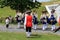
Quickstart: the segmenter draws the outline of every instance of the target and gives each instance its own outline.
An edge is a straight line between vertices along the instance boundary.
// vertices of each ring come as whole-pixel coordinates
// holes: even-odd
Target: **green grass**
[[[10,7],[3,7],[5,8],[0,8],[0,17],[6,17],[10,15],[14,17],[16,13],[15,14],[15,10],[11,10]]]
[[[44,34],[44,33],[42,34],[42,33],[39,33],[37,36],[32,36],[32,38],[26,38],[26,34],[25,33],[10,33],[10,32],[0,32],[0,40],[60,40],[60,35],[55,35],[55,34],[46,33]],[[12,10],[9,7],[0,8],[0,17],[6,17],[10,15],[14,17],[16,13],[15,10]],[[43,10],[46,8],[44,7],[46,4],[50,4],[50,3],[43,3],[42,6],[36,9],[35,9],[37,11],[37,14],[38,14],[38,20],[40,18],[41,12]],[[60,1],[60,0],[59,0]],[[33,9],[34,10],[34,9]]]
[[[36,36],[32,36],[31,38],[27,38],[25,34],[26,33],[14,33],[4,32],[0,32],[0,40],[60,40],[60,36],[48,33],[46,34],[41,34],[41,33]]]
[[[3,7],[5,8],[0,8],[0,17],[6,17],[10,15],[13,17],[15,17],[16,13],[16,11],[11,9],[9,8],[11,7]],[[43,6],[40,7],[32,10],[36,10],[36,11],[38,15],[38,19],[40,17],[41,13],[41,11],[45,9],[45,7]]]

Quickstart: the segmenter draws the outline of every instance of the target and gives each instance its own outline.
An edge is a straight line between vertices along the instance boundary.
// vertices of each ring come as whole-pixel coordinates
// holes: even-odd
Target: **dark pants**
[[[26,32],[31,32],[31,27],[26,27]]]
[[[54,31],[56,32],[60,30],[60,27],[59,27]]]
[[[6,24],[6,28],[10,27],[9,26],[9,24]]]

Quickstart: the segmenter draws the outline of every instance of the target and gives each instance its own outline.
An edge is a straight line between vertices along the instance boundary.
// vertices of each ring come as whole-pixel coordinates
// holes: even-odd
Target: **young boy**
[[[20,16],[16,17],[18,18],[17,23],[18,21],[18,28],[20,28],[21,22],[21,17]]]
[[[6,28],[10,27],[9,26],[9,21],[10,23],[9,17],[6,17],[6,21],[5,19],[6,24]]]
[[[53,10],[51,11],[50,22],[51,26],[52,30],[51,28],[52,31],[55,30],[56,26],[55,28],[55,25],[57,22],[55,17],[54,14],[55,11]]]
[[[37,25],[38,23],[37,18],[35,14],[33,14],[33,29],[37,29]]]
[[[53,16],[55,15],[51,15],[50,20],[51,27],[52,29],[51,28],[52,31],[55,30],[55,25],[57,22],[55,17]]]
[[[40,20],[43,25],[42,30],[45,30],[47,27],[47,20],[46,11],[42,11],[42,16],[41,14]]]
[[[18,24],[18,28],[20,28],[21,18],[18,14],[16,17],[16,20]]]
[[[31,33],[32,25],[32,19],[31,12],[29,11],[27,12],[26,21],[26,33],[27,37],[30,37]]]

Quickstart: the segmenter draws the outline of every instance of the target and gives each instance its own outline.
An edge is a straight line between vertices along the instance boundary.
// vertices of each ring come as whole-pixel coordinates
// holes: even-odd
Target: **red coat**
[[[33,16],[30,15],[26,16],[26,27],[32,27],[32,17]]]
[[[60,25],[60,19],[59,17],[58,21],[59,27]]]

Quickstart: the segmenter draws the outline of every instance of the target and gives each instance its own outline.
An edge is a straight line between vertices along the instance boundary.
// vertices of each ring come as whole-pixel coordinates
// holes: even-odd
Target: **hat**
[[[31,13],[31,10],[28,10],[24,13]]]

